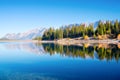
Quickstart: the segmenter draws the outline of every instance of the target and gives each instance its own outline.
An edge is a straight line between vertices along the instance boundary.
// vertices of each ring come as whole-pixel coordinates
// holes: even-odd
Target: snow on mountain
[[[19,33],[15,34],[16,33],[10,33],[6,34],[3,38],[5,39],[9,39],[22,40],[30,40],[35,38],[36,37],[40,36],[41,37],[46,29],[44,28],[37,28],[23,33]]]

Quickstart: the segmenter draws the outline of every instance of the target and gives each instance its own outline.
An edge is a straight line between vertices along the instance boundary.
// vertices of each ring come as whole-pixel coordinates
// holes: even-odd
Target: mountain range
[[[29,31],[21,33],[9,33],[7,34],[3,37],[0,39],[4,39],[15,40],[30,40],[35,39],[33,38],[40,36],[41,38],[43,34],[46,29],[47,28],[35,28],[37,29],[33,29]],[[81,24],[69,24],[71,25],[63,26],[62,25],[63,28],[75,26],[79,26]],[[99,21],[97,21],[93,23],[94,30],[95,29],[96,29],[99,23]],[[85,25],[87,26],[89,24],[86,23]],[[112,21],[112,25],[114,22],[115,21]],[[103,22],[104,22],[104,21],[103,20]]]
[[[44,28],[35,28],[37,29],[33,29],[29,31],[21,33],[8,33],[3,37],[0,39],[4,39],[15,40],[28,40],[35,39],[33,38],[40,36],[41,38],[43,34],[46,29]]]

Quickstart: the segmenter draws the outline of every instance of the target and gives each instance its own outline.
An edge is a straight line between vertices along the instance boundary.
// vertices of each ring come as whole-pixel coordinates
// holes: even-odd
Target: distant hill
[[[9,33],[7,34],[3,37],[0,39],[4,39],[15,40],[30,40],[36,38],[34,37],[42,36],[44,32],[46,29],[44,28],[37,28],[23,33]]]

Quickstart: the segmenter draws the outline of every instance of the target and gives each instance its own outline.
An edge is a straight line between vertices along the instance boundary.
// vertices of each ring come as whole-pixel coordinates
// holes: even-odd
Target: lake
[[[38,44],[40,43],[34,43],[28,42],[30,43],[24,42],[1,42],[0,45],[0,80],[120,80],[120,45],[112,44],[89,44],[69,45],[61,45],[50,43]]]

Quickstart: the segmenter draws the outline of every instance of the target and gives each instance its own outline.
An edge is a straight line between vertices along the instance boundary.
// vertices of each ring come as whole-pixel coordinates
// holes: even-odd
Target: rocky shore
[[[64,38],[66,39],[53,40],[49,41],[51,40],[46,41],[48,40],[44,41],[32,40],[0,40],[0,42],[27,42],[40,43],[55,43],[65,45],[72,45],[86,43],[95,44],[96,43],[100,43],[105,44],[103,43],[110,44],[120,44],[120,40],[114,39],[98,40],[93,39],[89,40],[75,39],[70,39]]]

